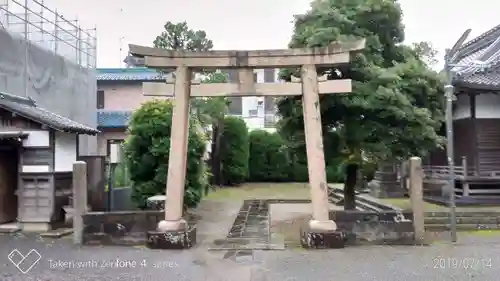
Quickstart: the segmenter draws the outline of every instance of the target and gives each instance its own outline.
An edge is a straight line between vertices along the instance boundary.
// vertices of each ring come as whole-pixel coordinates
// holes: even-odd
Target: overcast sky
[[[56,9],[68,19],[79,19],[85,28],[97,27],[98,43],[98,67],[119,67],[128,50],[127,44],[150,45],[156,36],[161,32],[166,21],[187,21],[189,26],[194,29],[203,29],[213,41],[216,49],[259,49],[286,48],[292,33],[292,15],[306,11],[309,6],[309,0],[146,0],[135,1],[127,0],[44,0],[47,6]],[[406,30],[406,42],[429,41],[440,51],[452,46],[465,29],[472,28],[472,38],[500,23],[498,12],[500,8],[500,2],[489,0],[399,0],[403,7]],[[124,48],[120,54],[120,47]]]

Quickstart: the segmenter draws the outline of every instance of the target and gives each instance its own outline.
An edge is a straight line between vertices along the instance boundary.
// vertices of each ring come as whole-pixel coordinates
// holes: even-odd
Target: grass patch
[[[461,233],[465,233],[468,235],[486,237],[495,237],[500,235],[500,230],[496,229],[483,229],[481,230],[465,231]]]
[[[258,199],[310,199],[309,183],[247,183],[240,186],[232,187],[226,187],[218,188],[214,191],[210,192],[205,198],[211,200],[235,200]]]
[[[410,199],[402,198],[387,198],[385,199],[378,199],[381,203],[386,204],[392,205],[396,207],[398,207],[402,209],[412,209]],[[424,202],[424,207],[425,211],[430,211],[428,212],[437,211],[447,211],[449,207],[446,207],[426,202]]]
[[[212,191],[204,198],[210,200],[236,200],[259,199],[310,199],[310,191],[308,183],[295,183],[246,183],[239,186],[216,188],[215,191]],[[329,184],[331,185],[342,186],[342,184]]]

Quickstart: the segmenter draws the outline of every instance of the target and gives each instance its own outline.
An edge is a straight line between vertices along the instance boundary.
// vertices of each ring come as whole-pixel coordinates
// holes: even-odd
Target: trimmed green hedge
[[[274,182],[287,181],[289,177],[290,163],[285,144],[281,137],[276,133],[272,133],[262,130],[255,130],[249,133],[249,143],[250,150],[249,165],[249,180],[256,182]]]
[[[255,130],[250,133],[249,181],[255,182],[308,182],[308,177],[307,158],[306,156],[305,147],[295,148],[288,147],[284,139],[277,133],[272,133],[262,130]],[[343,176],[342,165],[333,161],[329,162],[334,162],[326,167],[327,179],[328,182],[343,182]]]
[[[220,156],[222,167],[222,182],[226,185],[238,185],[246,181],[248,177],[249,141],[248,129],[244,120],[237,117],[228,116],[225,117],[221,141]]]

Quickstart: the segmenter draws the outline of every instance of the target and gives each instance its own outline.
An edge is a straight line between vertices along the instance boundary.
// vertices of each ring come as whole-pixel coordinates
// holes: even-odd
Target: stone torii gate
[[[326,178],[319,99],[319,94],[347,93],[352,91],[350,79],[318,81],[317,66],[324,67],[350,63],[351,54],[364,48],[365,39],[351,42],[336,42],[320,48],[272,50],[192,52],[176,51],[133,45],[129,46],[131,55],[144,60],[145,67],[175,70],[175,84],[161,83],[143,83],[143,92],[149,95],[174,96],[174,103],[166,196],[165,220],[159,222],[156,236],[162,234],[169,237],[180,236],[190,238],[189,228],[182,216],[187,154],[190,97],[241,96],[295,96],[302,95],[309,180],[313,210],[313,217],[303,235],[303,245],[311,247],[343,247],[342,235],[336,232],[336,223],[329,219],[329,211],[328,190]],[[301,83],[254,83],[253,68],[292,68],[301,67]],[[192,73],[201,69],[236,69],[239,73],[239,83],[213,83],[201,84],[192,82]],[[175,247],[170,240],[162,248]],[[193,243],[183,243],[189,245]]]

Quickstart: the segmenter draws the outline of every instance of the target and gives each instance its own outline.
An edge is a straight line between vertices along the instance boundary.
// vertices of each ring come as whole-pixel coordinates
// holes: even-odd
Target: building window
[[[257,73],[255,73],[253,74],[254,78],[254,82],[257,83],[258,79],[258,77]]]
[[[97,93],[97,109],[103,109],[105,105],[104,102],[105,104],[105,98],[104,91],[102,90],[98,90]]]

